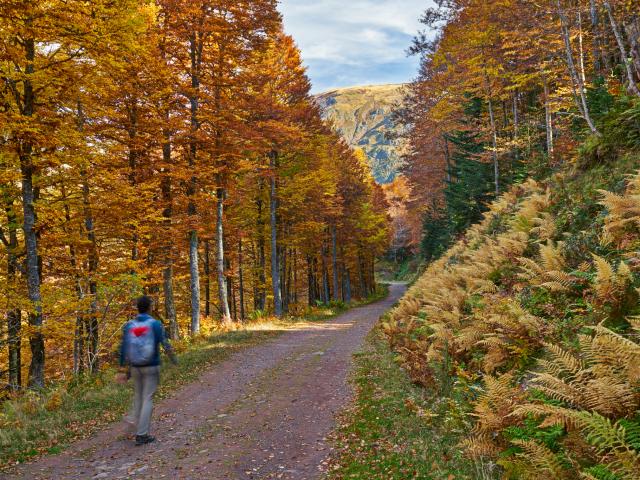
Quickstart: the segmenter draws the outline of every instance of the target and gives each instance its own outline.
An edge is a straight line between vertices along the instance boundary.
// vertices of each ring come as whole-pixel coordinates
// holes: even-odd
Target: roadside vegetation
[[[455,467],[451,478],[465,478],[468,462],[473,462],[472,479],[634,480],[640,478],[640,196],[640,3],[602,0],[589,2],[510,0],[495,2],[473,1],[437,1],[420,19],[430,32],[417,37],[411,50],[422,60],[418,77],[409,87],[401,115],[409,126],[405,174],[411,188],[407,218],[423,219],[406,238],[418,238],[416,227],[422,232],[420,246],[428,267],[380,327],[404,372],[432,399],[419,407],[450,420],[465,418],[466,429],[451,429]],[[401,461],[411,465],[424,454],[439,462],[430,444],[421,449],[397,451]],[[422,435],[440,443],[440,431],[437,424]],[[402,446],[403,436],[389,430],[385,440]],[[357,434],[365,449],[373,445],[365,433]],[[388,478],[380,472],[357,478]],[[439,470],[418,478],[441,478]],[[416,424],[423,421],[420,408],[414,414]]]
[[[460,415],[474,420],[458,443],[458,450],[474,461],[483,474],[480,478],[534,478],[575,479],[621,480],[640,478],[640,404],[638,366],[640,359],[638,289],[640,282],[638,267],[640,174],[633,173],[640,165],[637,153],[622,156],[613,164],[589,166],[587,171],[575,169],[555,175],[544,183],[531,180],[514,187],[493,204],[482,221],[428,268],[382,326],[391,345],[414,382],[439,395],[439,402],[447,402],[451,419]]]
[[[356,355],[352,382],[356,390],[355,402],[341,415],[341,424],[333,440],[337,451],[327,477],[331,480],[366,479],[406,480],[411,479],[474,479],[474,464],[464,458],[457,447],[459,440],[470,427],[470,420],[463,415],[452,416],[450,408],[455,402],[451,399],[443,399],[429,390],[415,384],[397,362],[397,355],[391,351],[381,331],[378,329],[371,333],[362,352]]]
[[[130,405],[131,388],[115,382],[115,369],[105,368],[98,376],[72,377],[71,381],[54,383],[47,389],[38,392],[30,391],[3,402],[0,411],[0,468],[19,462],[23,462],[42,454],[53,454],[61,452],[72,442],[89,436],[110,423],[120,420]],[[225,360],[233,353],[275,337],[306,322],[315,322],[327,320],[351,308],[380,300],[388,294],[388,288],[381,286],[367,300],[355,301],[348,305],[342,302],[335,302],[310,308],[299,317],[261,317],[245,323],[239,323],[223,328],[219,324],[203,325],[203,333],[196,337],[188,337],[173,343],[180,359],[176,367],[165,361],[158,397],[165,398],[180,387],[196,380],[203,371]]]

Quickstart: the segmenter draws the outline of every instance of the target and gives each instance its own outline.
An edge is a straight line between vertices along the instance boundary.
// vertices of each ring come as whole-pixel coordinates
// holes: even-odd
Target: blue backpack
[[[126,357],[127,362],[132,366],[148,366],[153,360],[155,354],[156,342],[153,325],[155,321],[152,317],[143,321],[132,320],[127,331],[127,336],[126,340],[127,344]]]

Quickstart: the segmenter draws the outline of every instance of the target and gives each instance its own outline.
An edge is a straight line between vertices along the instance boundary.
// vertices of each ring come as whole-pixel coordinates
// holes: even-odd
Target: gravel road
[[[60,455],[44,457],[32,463],[21,466],[5,478],[26,479],[114,479],[146,478],[197,479],[277,479],[308,480],[321,478],[323,468],[330,453],[326,438],[336,426],[336,415],[350,399],[351,389],[346,381],[352,362],[352,354],[360,348],[365,337],[379,318],[405,291],[405,285],[393,284],[387,299],[374,304],[353,309],[329,321],[307,324],[260,345],[242,350],[225,361],[203,372],[199,380],[183,388],[155,407],[153,430],[157,443],[135,448],[128,436],[126,423],[117,424],[86,440],[77,443]]]

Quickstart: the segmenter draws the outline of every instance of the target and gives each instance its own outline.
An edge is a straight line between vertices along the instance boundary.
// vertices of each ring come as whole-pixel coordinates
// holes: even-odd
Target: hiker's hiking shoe
[[[148,435],[136,435],[135,442],[135,446],[140,446],[151,443],[155,441],[155,437]]]

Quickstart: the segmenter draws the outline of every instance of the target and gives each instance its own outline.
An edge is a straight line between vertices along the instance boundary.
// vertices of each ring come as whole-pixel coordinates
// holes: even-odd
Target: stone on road
[[[199,379],[158,404],[154,413],[153,434],[158,438],[156,443],[140,447],[133,446],[124,423],[116,425],[72,446],[63,454],[46,457],[19,467],[6,478],[27,479],[123,479],[135,478],[207,479],[275,479],[308,480],[320,478],[330,452],[326,438],[336,426],[336,415],[349,400],[351,392],[347,382],[352,356],[381,315],[401,296],[405,289],[404,285],[392,284],[387,300],[350,310],[329,321],[307,324],[258,346],[245,349],[203,373]]]

